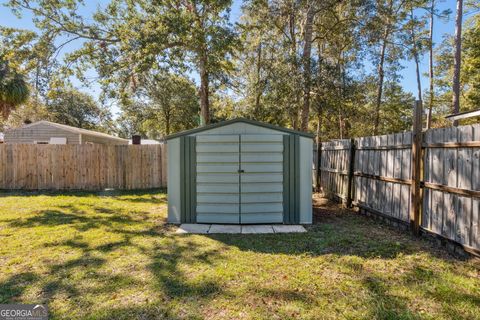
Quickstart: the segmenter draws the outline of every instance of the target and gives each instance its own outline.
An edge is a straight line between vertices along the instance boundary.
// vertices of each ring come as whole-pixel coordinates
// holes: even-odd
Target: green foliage
[[[198,126],[198,99],[195,86],[193,82],[183,76],[173,75],[166,72],[161,72],[154,74],[146,74],[141,76],[139,82],[142,87],[138,87],[136,93],[129,101],[121,105],[122,112],[118,121],[120,124],[120,132],[122,136],[129,137],[133,134],[140,134],[147,137],[158,139],[175,132],[192,128]]]
[[[401,68],[400,60],[415,49],[399,43],[411,38],[411,28],[420,29],[424,27],[424,22],[410,21],[408,14],[410,8],[421,3],[394,1],[377,2],[369,1],[352,1],[347,3],[332,1],[319,3],[304,1],[246,1],[240,26],[242,49],[236,61],[237,67],[235,92],[239,92],[237,103],[244,114],[262,121],[298,128],[300,111],[305,102],[305,90],[310,87],[311,104],[310,131],[316,130],[322,139],[339,138],[372,134],[377,90],[378,74],[370,76],[365,71],[364,61],[369,58],[374,65],[378,64],[379,56],[386,24],[388,24],[387,48],[384,66],[385,81],[382,86],[384,93],[381,101],[379,133],[408,129],[412,122],[408,119],[413,103],[412,97],[395,84],[399,79],[398,72]],[[314,9],[312,52],[309,75],[305,77],[305,34],[305,18],[312,5]],[[417,30],[416,51],[421,52],[424,41],[423,34]]]
[[[109,111],[105,108],[99,106],[95,100],[89,95],[74,89],[68,88],[56,92],[52,96],[48,105],[46,108],[48,112],[48,119],[55,122],[80,128],[100,130],[104,131],[108,129],[106,126],[109,122],[111,116]]]
[[[467,86],[465,92],[467,108],[471,109],[480,108],[480,15],[478,15],[473,18],[464,35],[463,48],[464,59],[463,60],[463,81]]]
[[[32,122],[49,119],[49,114],[46,108],[43,104],[36,104],[34,99],[29,99],[27,102],[23,103],[17,107],[10,114],[7,120],[0,120],[0,132],[6,129],[11,128],[18,127],[28,122]]]
[[[461,80],[460,111],[466,111],[480,108],[480,22],[480,16],[476,15],[467,21],[463,36]],[[450,124],[450,121],[445,120],[444,116],[451,113],[453,66],[453,37],[446,37],[436,50],[435,63],[435,78],[437,90],[435,97],[436,104],[434,110],[435,122],[435,126],[445,126]],[[474,118],[467,120],[460,121],[465,124],[478,121]]]
[[[381,132],[386,133],[393,133],[411,130],[412,125],[413,109],[415,98],[411,93],[406,93],[398,83],[394,82],[389,82],[385,84],[385,101],[382,107],[383,117],[383,123]]]
[[[24,75],[12,69],[6,61],[0,55],[0,111],[5,121],[11,113],[11,111],[21,104],[28,100],[30,91]]]
[[[229,20],[231,0],[163,0],[110,0],[88,15],[81,0],[11,0],[6,4],[17,14],[32,13],[36,31],[0,27],[1,53],[13,68],[24,72],[32,89],[33,103],[25,105],[17,118],[24,116],[43,107],[57,115],[56,93],[71,87],[70,79],[79,78],[86,86],[95,80],[102,89],[101,105],[117,105],[121,111],[115,126],[124,137],[137,132],[147,137],[160,138],[171,133],[207,123],[242,116],[279,125],[315,132],[323,139],[390,133],[410,129],[413,96],[402,90],[400,73],[406,60],[419,62],[431,44],[427,32],[431,2],[427,0],[368,0],[336,1],[248,0],[243,2],[241,17],[235,27]],[[463,85],[462,110],[472,109],[480,103],[478,16],[473,15],[471,20],[476,22],[466,24],[462,77]],[[434,126],[445,125],[444,116],[448,112],[451,99],[451,45],[447,41],[437,48],[433,114]],[[449,13],[433,8],[435,18],[444,19]],[[59,121],[74,123],[71,119],[83,118],[74,111],[75,116],[67,116]],[[478,6],[474,1],[466,2],[475,11]],[[186,78],[192,74],[197,75],[195,83]],[[421,98],[423,92],[419,85],[417,96]],[[66,49],[73,42],[77,43],[71,50]],[[112,127],[111,120],[106,120],[108,127]]]
[[[240,107],[244,113],[260,121],[264,121],[282,125],[290,124],[293,128],[298,125],[298,110],[300,106],[299,98],[302,86],[297,50],[298,43],[292,38],[285,36],[282,31],[291,28],[291,35],[298,36],[297,24],[291,23],[289,17],[294,20],[295,10],[284,1],[270,4],[265,1],[250,1],[245,4],[244,13],[240,27],[243,49],[236,62],[238,67],[237,80],[238,86],[237,90],[241,93]]]
[[[37,36],[35,32],[28,30],[19,29],[0,26],[0,40],[1,46],[0,53],[4,61],[8,61],[13,68],[18,68],[25,67],[26,70],[30,70],[32,66],[30,64],[26,65],[26,61],[31,61],[32,49],[33,49],[32,45],[35,40],[37,40]]]
[[[4,60],[8,61],[9,65],[25,74],[30,85],[32,96],[36,104],[44,103],[48,103],[48,94],[71,83],[69,78],[70,72],[62,72],[69,69],[67,66],[62,66],[58,58],[63,46],[67,44],[69,40],[59,44],[55,44],[56,33],[52,31],[44,34],[38,34],[33,31],[15,28],[0,27],[0,42],[2,45],[0,52]]]
[[[139,1],[119,0],[112,0],[103,8],[98,10],[90,17],[86,17],[80,13],[81,2],[66,0],[22,0],[10,0],[8,4],[14,10],[21,12],[27,10],[34,15],[35,26],[41,31],[40,39],[50,36],[50,44],[61,38],[64,43],[55,47],[54,52],[68,42],[77,40],[82,41],[81,47],[67,54],[65,58],[65,64],[61,70],[64,77],[75,76],[87,82],[86,74],[88,70],[94,69],[98,75],[98,80],[102,87],[105,99],[117,99],[122,101],[135,94],[141,74],[167,67],[177,71],[193,70],[199,73],[204,90],[200,90],[201,106],[207,116],[209,106],[208,97],[211,90],[211,83],[223,81],[225,72],[231,71],[232,67],[229,60],[237,43],[234,31],[228,20],[231,0],[213,1],[181,1],[177,0],[157,1],[143,0]]]

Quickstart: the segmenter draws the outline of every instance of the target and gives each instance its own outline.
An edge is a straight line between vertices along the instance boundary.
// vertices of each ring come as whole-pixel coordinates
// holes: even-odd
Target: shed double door
[[[283,223],[283,135],[278,134],[258,135],[244,134],[246,135],[201,135],[196,137],[196,223],[221,223],[236,224]]]

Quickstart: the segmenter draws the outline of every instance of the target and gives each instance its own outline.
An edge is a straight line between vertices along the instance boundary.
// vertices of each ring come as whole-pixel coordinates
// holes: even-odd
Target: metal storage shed
[[[178,133],[167,137],[168,155],[168,222],[173,223],[207,223],[248,224],[263,223],[312,224],[312,153],[313,135],[242,118],[228,121]]]

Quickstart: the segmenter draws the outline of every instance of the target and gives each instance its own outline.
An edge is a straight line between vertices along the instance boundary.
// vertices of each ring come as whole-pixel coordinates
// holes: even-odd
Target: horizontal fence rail
[[[416,180],[412,175],[415,156],[412,152],[414,134],[410,132],[359,138],[352,140],[345,139],[321,143],[320,160],[318,164],[320,189],[327,195],[355,205],[374,214],[382,215],[404,224],[411,224],[415,208],[411,207],[413,202],[418,200],[420,215],[418,223],[421,230],[450,240],[462,245],[468,251],[480,255],[480,124],[456,127],[433,129],[421,133],[420,150],[417,160],[421,167],[418,181],[421,191],[419,195],[414,194],[412,199],[412,189]],[[349,169],[351,149],[354,148],[353,168]],[[350,190],[348,188],[348,178],[354,179]]]
[[[2,144],[0,148],[0,189],[19,190],[97,190],[110,189],[139,189],[162,188],[167,186],[166,145],[114,145],[110,146],[97,144],[89,145],[45,145],[23,144]]]

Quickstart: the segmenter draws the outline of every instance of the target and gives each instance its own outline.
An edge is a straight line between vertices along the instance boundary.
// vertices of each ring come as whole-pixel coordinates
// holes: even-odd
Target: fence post
[[[316,178],[316,186],[317,190],[315,191],[320,192],[321,190],[321,152],[322,144],[317,137],[317,162],[316,167],[317,165]]]
[[[422,135],[422,106],[421,101],[415,101],[413,124],[412,148],[411,153],[412,158],[411,167],[411,175],[410,204],[410,214],[409,212],[411,229],[414,235],[419,235],[422,197],[420,188],[421,176],[421,169],[422,155],[421,151]]]
[[[346,201],[347,208],[352,208],[352,207],[353,198],[352,200],[353,189],[354,165],[355,159],[355,151],[356,149],[355,140],[352,138],[350,142],[349,157],[348,177],[347,184],[347,203]]]

